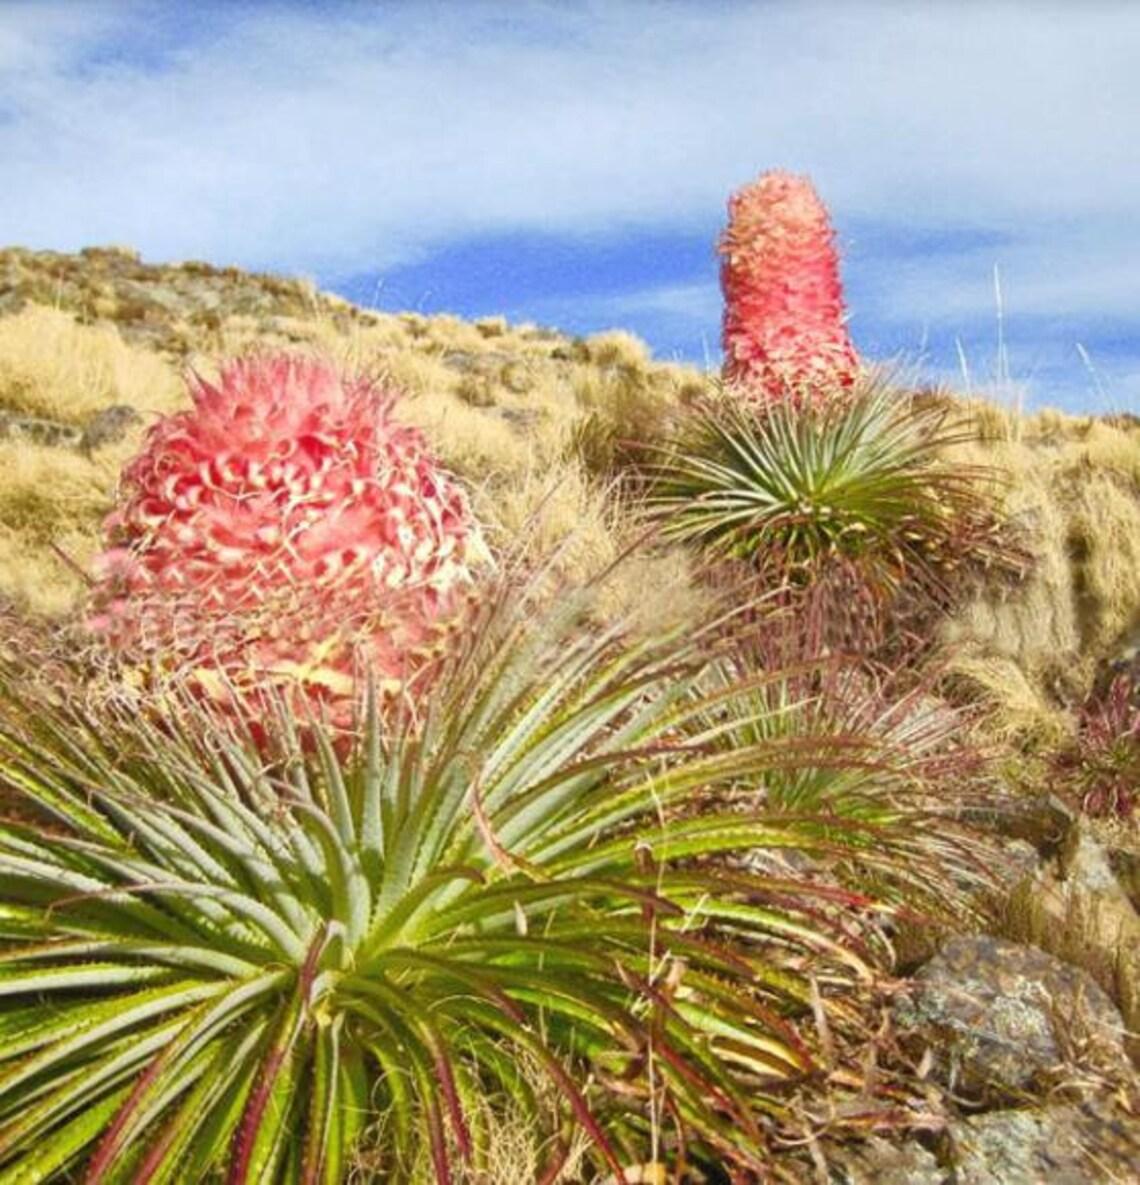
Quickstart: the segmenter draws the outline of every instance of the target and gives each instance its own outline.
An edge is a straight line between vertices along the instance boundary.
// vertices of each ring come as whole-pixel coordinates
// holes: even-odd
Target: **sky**
[[[626,327],[645,338],[657,357],[719,367],[721,305],[715,247],[729,193],[772,167],[808,175],[833,214],[853,337],[866,358],[897,363],[912,375],[1009,400],[1093,412],[1140,410],[1140,6],[1130,0],[948,0],[822,3],[769,0],[361,0],[355,3],[115,0],[0,0],[0,244],[71,252],[95,244],[131,244],[151,263],[191,259],[314,278],[321,286],[380,309],[506,316],[579,333]]]

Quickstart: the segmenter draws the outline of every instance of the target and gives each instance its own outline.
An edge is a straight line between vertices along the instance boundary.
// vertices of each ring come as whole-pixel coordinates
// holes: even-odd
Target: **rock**
[[[1129,1034],[1124,1046],[1135,1063],[1140,1059],[1140,976],[1140,917],[1114,872],[1106,852],[1094,838],[1087,820],[1076,819],[1056,860],[1017,890],[1006,913],[1004,928],[1011,936],[1033,943],[1088,970],[1103,988],[1117,1001]]]
[[[0,409],[0,439],[26,440],[44,446],[53,447],[74,446],[81,436],[81,430],[76,426],[30,416],[17,415]]]
[[[916,974],[910,994],[896,1002],[895,1016],[905,1038],[929,1047],[934,1057],[933,1076],[957,1093],[987,1099],[1007,1097],[1030,1088],[1041,1075],[1060,1072],[1068,1064],[1090,1060],[1099,1068],[1128,1073],[1122,1044],[1123,1020],[1111,1000],[1090,975],[1038,949],[986,935],[954,937]]]
[[[1134,909],[1140,908],[1140,852],[1131,849],[1111,848],[1108,852],[1109,863],[1123,892],[1127,895]]]
[[[934,1155],[920,1144],[909,1140],[901,1143],[891,1142],[880,1137],[872,1137],[852,1150],[844,1151],[838,1159],[830,1164],[833,1178],[847,1185],[945,1185],[949,1178],[947,1171],[940,1167]]]
[[[525,429],[542,418],[543,414],[542,409],[532,408],[497,408],[496,410],[501,417],[513,426],[521,429]]]
[[[1064,839],[1075,818],[1073,810],[1054,794],[1035,795],[1011,795],[983,808],[974,807],[962,812],[964,821],[1004,837],[1026,841],[1045,856],[1054,854]]]
[[[1088,821],[1081,818],[1070,830],[1060,853],[1060,866],[1067,883],[1084,892],[1111,897],[1122,902],[1125,895],[1117,880],[1106,852],[1092,835]]]
[[[466,351],[450,351],[441,356],[441,360],[444,365],[451,369],[464,374],[479,370],[477,360],[479,355]]]
[[[1079,1106],[1055,1106],[1037,1110],[997,1111],[954,1122],[949,1129],[955,1185],[1086,1185],[1093,1182],[1124,1182],[1140,1180],[1140,1131],[1133,1117],[1115,1114],[1106,1103],[1090,1103]]]
[[[96,449],[124,438],[132,425],[141,422],[141,416],[133,407],[123,404],[116,404],[101,410],[86,424],[78,443],[79,450],[87,456]]]
[[[465,374],[472,373],[497,378],[505,367],[517,361],[511,354],[499,351],[472,352],[468,351],[450,351],[442,355],[441,361],[449,368]]]

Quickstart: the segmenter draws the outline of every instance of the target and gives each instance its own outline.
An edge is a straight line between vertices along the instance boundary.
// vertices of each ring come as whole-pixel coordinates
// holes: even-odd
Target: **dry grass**
[[[621,619],[629,622],[630,630],[648,635],[673,628],[688,621],[705,619],[712,604],[712,593],[695,578],[690,552],[680,547],[668,547],[632,555],[615,569],[600,585],[596,603],[596,613],[601,620]]]
[[[185,400],[176,371],[160,356],[126,344],[112,327],[79,325],[69,313],[34,305],[10,317],[0,318],[0,407],[21,414],[79,426],[101,409],[117,403],[128,403],[143,412],[170,413]]]
[[[1040,681],[1022,669],[1014,658],[984,653],[984,648],[965,636],[948,665],[942,688],[955,700],[984,704],[989,710],[985,722],[985,730],[991,737],[1002,742],[1047,746],[1058,744],[1071,735],[1075,727],[1072,715],[1059,706]]]
[[[8,598],[21,613],[37,617],[58,618],[71,613],[82,596],[84,585],[80,577],[50,550],[6,527],[0,527],[0,596]],[[96,551],[94,535],[69,530],[58,537],[57,544],[81,565],[89,564]]]
[[[1090,688],[1097,662],[1109,655],[1136,621],[1140,600],[1140,429],[1045,411],[1017,423],[1009,413],[992,405],[970,404],[977,439],[954,449],[961,461],[992,465],[1004,478],[1006,510],[1021,527],[1036,566],[1023,586],[1014,590],[986,589],[945,624],[945,638],[958,650],[954,668],[998,706],[997,728],[1004,733],[1047,737],[1065,725],[1062,708],[1082,700]]]
[[[618,549],[618,528],[614,518],[614,508],[604,489],[592,485],[578,467],[564,462],[545,469],[526,467],[513,481],[487,480],[475,488],[475,508],[478,518],[489,525],[494,540],[504,551],[520,544],[524,558],[536,561],[556,549],[561,549],[564,574],[585,574],[599,571],[616,560]]]
[[[125,343],[113,328],[80,325],[66,312],[34,305],[0,321],[0,407],[15,414],[67,425],[81,425],[102,408],[126,402],[145,413],[143,422],[133,427],[123,441],[98,451],[88,458],[68,447],[43,446],[23,439],[0,440],[0,591],[27,613],[56,616],[72,609],[82,593],[82,579],[59,560],[51,546],[53,542],[83,565],[94,555],[101,518],[110,510],[118,471],[137,448],[148,418],[184,407],[187,397],[173,367],[160,356]]]
[[[519,1106],[504,1098],[467,1099],[469,1125],[472,1129],[478,1163],[466,1168],[448,1130],[453,1185],[518,1185],[538,1181],[555,1156],[554,1142],[542,1134]],[[378,1118],[376,1127],[366,1133],[348,1178],[350,1185],[370,1185],[394,1178],[393,1165],[383,1162],[375,1150],[383,1146],[383,1120]],[[512,1049],[510,1056],[516,1060],[518,1071],[526,1086],[547,1106],[552,1117],[563,1106],[550,1083],[527,1055]],[[576,1127],[566,1148],[564,1164],[549,1185],[570,1185],[583,1180],[585,1156],[590,1149],[589,1136]],[[400,1180],[407,1180],[412,1185],[435,1185],[437,1178],[431,1159],[429,1140],[421,1141],[414,1164],[401,1166]]]

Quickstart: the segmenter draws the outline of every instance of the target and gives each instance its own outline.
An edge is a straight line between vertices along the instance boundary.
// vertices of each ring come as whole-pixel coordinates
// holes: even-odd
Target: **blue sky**
[[[729,192],[770,167],[810,174],[836,221],[854,338],[869,358],[903,357],[930,378],[970,385],[1076,410],[1140,410],[1140,3],[972,0],[818,3],[700,0],[292,3],[0,0],[0,243],[70,251],[92,243],[131,243],[150,261],[201,260],[300,275],[378,308],[504,315],[582,333],[618,326],[644,335],[658,356],[718,365],[720,305],[714,247]],[[1007,360],[998,363],[997,269]]]

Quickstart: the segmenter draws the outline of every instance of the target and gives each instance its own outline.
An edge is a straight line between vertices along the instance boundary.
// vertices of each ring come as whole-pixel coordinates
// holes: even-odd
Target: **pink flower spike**
[[[837,254],[827,212],[808,179],[773,170],[731,195],[728,204],[729,221],[717,247],[722,257],[724,380],[739,387],[747,399],[762,405],[776,401],[823,402],[852,385],[858,369],[857,353],[846,328]]]

